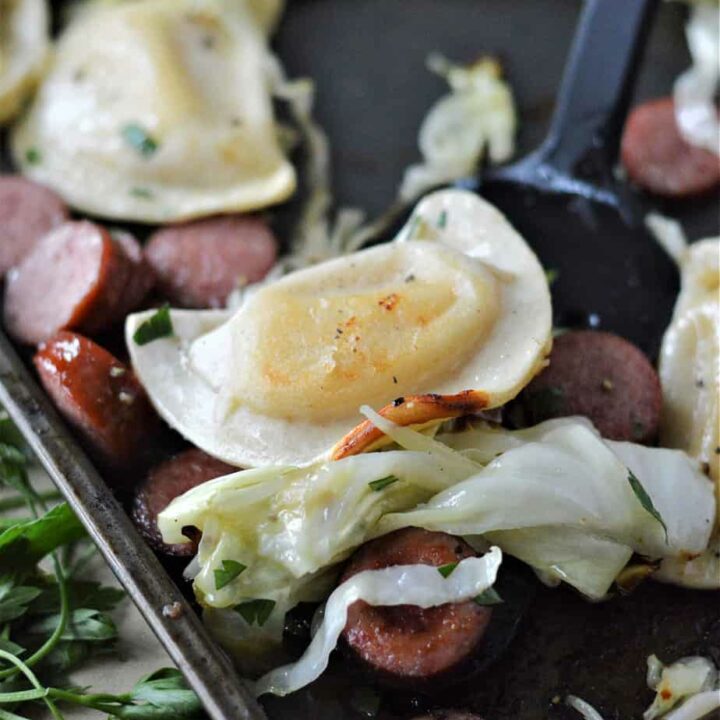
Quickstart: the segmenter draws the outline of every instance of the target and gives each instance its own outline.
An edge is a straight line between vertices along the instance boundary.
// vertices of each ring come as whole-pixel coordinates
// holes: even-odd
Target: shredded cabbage
[[[195,591],[205,605],[217,608],[230,607],[254,598],[270,599],[276,603],[271,619],[284,617],[284,613],[299,602],[320,600],[325,596],[329,583],[318,581],[324,570],[342,560],[365,541],[380,517],[390,511],[414,507],[480,468],[462,458],[453,466],[426,452],[392,451],[357,456],[334,462],[321,462],[302,468],[262,468],[243,471],[200,485],[174,501],[159,517],[158,523],[163,536],[185,543],[181,528],[194,525],[203,531],[196,562]],[[233,560],[248,567],[233,582],[217,590],[213,571],[221,568],[223,560]],[[399,478],[380,490],[374,490],[371,483],[384,478]],[[278,623],[277,640],[282,629]]]
[[[720,498],[720,456],[717,452],[720,405],[720,367],[718,363],[720,336],[718,285],[720,281],[720,238],[706,238],[684,247],[682,230],[675,222],[663,218],[653,221],[655,230],[678,246],[677,260],[681,271],[681,291],[675,306],[672,321],[663,338],[659,363],[659,371],[663,392],[663,404],[660,437],[662,445],[680,448],[699,461],[716,485],[716,497]],[[698,588],[720,588],[720,518],[717,518],[715,534],[708,549],[700,557],[691,559],[671,558],[664,560],[656,577],[661,580]]]
[[[701,657],[691,657],[682,659],[668,666],[664,665],[655,655],[648,656],[648,686],[657,693],[652,705],[643,713],[643,720],[655,720],[660,717],[666,720],[701,720],[720,707],[720,685],[718,681],[718,670],[709,658]],[[566,704],[576,710],[587,720],[603,720],[602,716],[592,705],[577,697],[571,695],[566,698]]]
[[[539,570],[549,571],[592,597],[601,597],[634,551],[652,557],[676,556],[693,548],[704,549],[708,541],[714,510],[712,486],[683,452],[617,443],[605,443],[585,420],[569,419],[552,421],[527,430],[512,432],[478,427],[453,435],[443,435],[440,439],[466,448],[475,446],[474,459],[481,460],[482,447],[502,452],[501,444],[514,445],[473,476],[436,495],[422,507],[407,512],[388,514],[378,523],[375,535],[411,525],[458,534],[479,534]],[[630,464],[668,527],[667,543],[661,524],[642,506],[629,484],[626,463]]]
[[[400,198],[406,202],[411,202],[430,189],[474,174],[486,150],[490,161],[495,164],[508,160],[514,153],[514,142],[517,124],[517,118],[511,90],[501,77],[501,67],[495,59],[484,58],[468,66],[454,64],[436,52],[428,58],[428,66],[434,72],[445,78],[452,92],[440,99],[431,109],[422,124],[419,135],[419,145],[424,163],[408,167],[399,191]]]
[[[588,421],[575,418],[553,420],[523,431],[490,430],[483,425],[437,439],[407,428],[399,428],[366,408],[365,413],[401,447],[332,461],[321,460],[305,467],[268,467],[242,471],[202,484],[172,502],[157,520],[166,543],[186,542],[182,529],[191,525],[203,531],[198,554],[192,565],[195,594],[204,606],[210,629],[230,652],[237,656],[246,672],[257,673],[270,665],[281,639],[285,614],[299,602],[323,600],[332,589],[338,563],[367,540],[410,525],[469,537],[476,547],[487,541],[528,563],[548,579],[565,581],[591,598],[602,598],[633,552],[659,558],[702,552],[706,547],[714,514],[713,486],[683,452],[604,442]],[[263,601],[272,607],[262,624],[249,622],[234,609],[251,601]],[[667,528],[667,541],[663,525],[649,512],[630,485],[627,463],[632,469]],[[229,583],[217,588],[215,574],[228,559],[246,568]]]
[[[674,97],[676,121],[681,134],[688,143],[704,148],[720,156],[720,124],[714,100],[720,78],[720,7],[717,2],[700,2],[692,4],[691,15],[685,31],[693,65],[677,78],[674,87]]]
[[[568,706],[576,710],[587,720],[604,720],[600,714],[592,705],[578,697],[572,695],[568,695],[565,702]]]
[[[684,558],[665,558],[662,562],[659,569],[655,574],[654,578],[661,581],[679,585],[684,587],[708,590],[717,590],[720,586],[720,527],[716,529],[709,542],[708,547],[702,554],[689,560]]]
[[[613,446],[633,467],[668,528],[667,543],[662,525],[643,507],[629,484],[627,467],[587,423],[574,420],[552,421],[522,432],[492,431],[486,445],[487,431],[475,429],[477,455],[486,461],[496,452],[501,436],[510,447],[485,466],[425,435],[405,428],[388,428],[388,422],[372,414],[373,421],[391,432],[397,442],[415,449],[372,453],[298,468],[265,468],[243,471],[203,484],[177,499],[159,516],[159,527],[167,543],[185,542],[181,528],[195,525],[203,534],[196,563],[195,590],[205,606],[230,607],[253,598],[273,599],[280,615],[301,600],[320,600],[327,585],[317,582],[317,574],[342,560],[366,540],[406,526],[419,526],[461,535],[482,536],[540,570],[551,573],[594,598],[602,596],[634,551],[657,558],[704,550],[715,507],[710,483],[681,452],[660,449]],[[234,560],[248,567],[236,580],[217,590],[213,571],[222,567],[222,560]],[[389,477],[394,481],[378,490],[372,483]]]
[[[347,621],[347,610],[357,599],[376,606],[394,606],[406,604],[427,608],[472,599],[494,584],[502,559],[502,552],[497,548],[493,548],[482,558],[471,557],[461,561],[446,579],[435,567],[426,565],[393,566],[377,570],[366,570],[348,579],[334,590],[326,603],[322,621],[308,648],[298,662],[275,669],[261,678],[255,686],[255,695],[269,694],[286,695],[312,682],[326,669],[330,655]]]
[[[274,97],[286,102],[306,153],[304,176],[305,197],[298,222],[292,233],[289,253],[280,260],[276,268],[264,282],[269,282],[287,272],[355,251],[387,231],[423,193],[435,187],[473,175],[486,150],[491,163],[505,162],[513,155],[517,120],[511,89],[501,76],[501,67],[497,60],[487,57],[468,66],[453,64],[436,52],[427,59],[429,68],[446,79],[452,92],[439,100],[430,110],[421,127],[418,140],[424,162],[407,169],[395,200],[383,214],[367,223],[364,211],[353,207],[339,207],[332,220],[333,196],[328,136],[313,117],[315,84],[307,77],[289,81],[277,57],[268,57],[267,75]],[[244,299],[242,292],[232,297],[236,306]]]
[[[691,657],[682,659],[668,666],[664,666],[653,654],[648,658],[649,678],[650,688],[656,691],[656,696],[652,704],[643,715],[643,720],[654,720],[665,715],[674,707],[683,700],[717,688],[718,672],[714,665],[707,657]],[[659,671],[660,676],[656,683],[652,683]]]
[[[711,690],[699,694],[689,698],[677,709],[664,716],[665,720],[700,720],[707,717],[712,712],[720,708],[720,690]]]

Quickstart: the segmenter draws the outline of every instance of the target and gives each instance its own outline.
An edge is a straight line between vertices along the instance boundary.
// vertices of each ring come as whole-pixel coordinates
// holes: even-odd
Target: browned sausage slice
[[[68,216],[68,209],[62,200],[51,190],[19,176],[0,176],[0,276],[19,263],[32,249],[40,238],[52,229],[66,220]]]
[[[637,442],[650,442],[657,436],[662,400],[661,389],[657,373],[641,350],[627,340],[610,333],[588,330],[567,332],[556,339],[550,358],[550,365],[526,387],[519,398],[525,410],[528,424],[534,424],[550,418],[572,415],[583,415],[590,419],[603,436],[610,439]]]
[[[374,607],[358,600],[348,609],[348,619],[343,635],[345,642],[355,656],[378,675],[378,679],[388,684],[422,686],[450,677],[464,668],[480,645],[492,613],[491,607],[482,607],[471,600],[424,609],[414,606]],[[363,546],[351,559],[342,577],[345,580],[364,570],[407,564],[425,564],[440,567],[477,554],[466,542],[459,538],[440,532],[431,532],[417,528],[406,528],[382,537]]]
[[[131,237],[126,235],[115,241],[105,229],[87,221],[65,223],[43,237],[21,263],[8,274],[5,296],[5,322],[7,330],[15,339],[28,344],[37,344],[61,329],[73,329],[93,333],[104,329],[121,318],[137,304],[149,286],[149,269],[143,264],[139,248]]]
[[[720,158],[707,150],[689,144],[681,137],[676,123],[673,99],[668,97],[649,101],[635,108],[628,118],[623,135],[621,149],[622,162],[631,180],[647,191],[663,196],[676,197],[690,196],[708,191],[720,184]]]
[[[277,252],[277,243],[266,222],[258,216],[234,215],[209,218],[163,228],[154,234],[145,248],[146,257],[156,274],[161,291],[174,305],[193,308],[223,308],[228,296],[239,284],[260,281],[275,263]]]
[[[170,555],[187,556],[193,555],[197,550],[196,543],[177,544],[169,545],[164,543],[157,526],[157,516],[174,499],[196,486],[215,478],[239,470],[220,461],[193,447],[156,466],[150,473],[145,481],[138,489],[134,497],[131,515],[136,525],[151,546]]]
[[[143,389],[130,369],[97,344],[77,333],[62,331],[41,346],[34,357],[34,363],[43,386],[65,419],[75,428],[89,450],[106,468],[121,469],[136,466],[148,445],[151,445],[158,427],[158,419],[150,405]]]

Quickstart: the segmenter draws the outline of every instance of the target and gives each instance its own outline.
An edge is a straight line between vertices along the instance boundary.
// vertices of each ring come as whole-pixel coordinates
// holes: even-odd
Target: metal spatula
[[[552,289],[557,325],[598,327],[623,335],[654,356],[670,316],[677,291],[678,277],[676,266],[644,227],[644,209],[628,188],[615,178],[614,167],[635,73],[657,0],[586,0],[566,68],[549,134],[539,149],[517,163],[483,174],[478,192],[499,207],[535,249],[545,267],[558,273]]]

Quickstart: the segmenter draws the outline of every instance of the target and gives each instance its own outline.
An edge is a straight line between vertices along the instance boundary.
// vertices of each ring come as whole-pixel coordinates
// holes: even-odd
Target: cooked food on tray
[[[408,169],[388,214],[370,223],[347,207],[333,215],[327,138],[313,116],[311,82],[289,80],[268,42],[284,8],[281,0],[136,0],[80,3],[68,13],[48,60],[46,7],[32,0],[0,1],[0,119],[14,115],[39,80],[38,91],[8,131],[18,174],[0,176],[0,272],[4,277],[4,329],[18,345],[31,349],[38,380],[112,486],[123,493],[136,527],[155,551],[189,561],[186,572],[207,626],[249,678],[256,697],[294,693],[322,676],[336,647],[350,671],[389,692],[435,693],[483,671],[495,658],[496,635],[509,644],[536,582],[570,587],[589,602],[602,602],[650,578],[698,590],[720,590],[720,417],[720,237],[688,244],[679,225],[657,214],[647,224],[678,263],[682,285],[657,363],[629,339],[591,326],[553,327],[552,273],[533,252],[533,241],[476,191],[448,185],[512,156],[517,122],[513,96],[497,59],[486,57],[462,67],[434,53],[429,67],[446,78],[452,91],[432,107],[419,132],[423,162]],[[718,7],[697,2],[687,27],[693,66],[678,79],[672,96],[641,104],[627,119],[620,160],[631,183],[655,195],[687,199],[720,187],[720,133],[714,99],[718,78]],[[648,660],[648,684],[658,695],[644,717],[695,720],[720,707],[717,669],[709,657],[670,658],[667,667],[653,655]],[[282,646],[293,617],[315,605],[294,657]],[[584,699],[570,695],[566,703],[590,720],[601,717]],[[273,208],[294,195],[298,177],[300,194],[283,212],[295,219],[290,231]],[[450,711],[438,717],[473,720],[474,714]],[[152,225],[105,226],[99,218]]]
[[[683,449],[696,460],[715,483],[716,497],[720,499],[720,413],[720,371],[718,367],[720,355],[720,238],[708,238],[680,249],[680,256],[682,285],[672,321],[663,339],[659,363],[664,402],[660,439],[662,445]],[[720,587],[720,519],[707,550],[700,557],[681,561],[672,558],[664,561],[658,573],[659,578],[691,587],[716,588]]]
[[[50,66],[30,109],[11,132],[14,157],[27,176],[56,190],[67,202],[81,211],[108,218],[152,222],[168,222],[216,213],[254,210],[288,199],[295,187],[295,173],[280,147],[267,79],[269,56],[266,35],[279,3],[208,0],[144,0],[140,2],[89,3],[61,34]]]
[[[366,402],[380,408],[405,395],[435,393],[434,402],[418,404],[411,422],[419,424],[502,405],[514,396],[543,365],[551,337],[550,299],[544,271],[527,245],[498,212],[475,195],[461,191],[443,191],[422,201],[396,240],[304,269],[258,288],[234,313],[170,312],[173,333],[143,345],[132,340],[155,311],[129,316],[126,336],[133,365],[161,416],[195,445],[231,464],[247,467],[308,462],[322,454],[357,423],[357,407]],[[444,399],[465,391],[462,401]]]

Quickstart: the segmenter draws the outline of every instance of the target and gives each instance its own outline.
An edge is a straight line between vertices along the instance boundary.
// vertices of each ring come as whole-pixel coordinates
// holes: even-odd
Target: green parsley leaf
[[[31,147],[26,150],[25,155],[25,159],[28,165],[39,165],[42,161],[42,154],[38,148],[34,147]]]
[[[122,128],[121,134],[124,140],[143,157],[148,158],[152,156],[157,150],[159,146],[156,140],[141,126],[135,123],[130,123]]]
[[[443,578],[447,578],[455,569],[459,564],[458,562],[454,562],[437,567],[438,572],[442,575]]]
[[[251,626],[255,622],[260,628],[267,622],[275,606],[275,601],[267,599],[256,599],[240,604],[233,609]]]
[[[124,599],[125,593],[120,589],[102,585],[96,582],[85,581],[67,580],[66,584],[71,607],[76,608],[86,608],[101,611],[111,611]],[[43,614],[51,614],[59,612],[60,606],[59,588],[57,582],[52,582],[42,589],[40,596],[34,601],[29,612],[34,615]]]
[[[113,710],[113,717],[130,720],[198,720],[205,717],[202,705],[197,696],[187,685],[181,673],[173,668],[163,668],[140,680],[133,688],[130,694],[130,700],[136,704]]]
[[[141,199],[150,200],[154,198],[153,192],[149,188],[141,187],[133,187],[129,189],[129,194],[134,197]]]
[[[111,651],[113,647],[112,643],[93,643],[77,641],[59,641],[44,659],[42,665],[43,671],[51,677],[55,677],[62,683],[65,679],[66,673],[95,657],[103,655],[103,651]]]
[[[378,492],[399,481],[400,480],[397,476],[393,475],[388,475],[388,476],[369,482],[368,485],[373,491]]]
[[[16,465],[25,466],[27,462],[27,458],[23,452],[13,445],[0,442],[0,460],[16,464]]]
[[[43,516],[28,522],[17,524],[0,534],[0,570],[25,572],[40,560],[60,546],[73,542],[85,536],[84,528],[66,503],[62,503],[49,511]]]
[[[216,590],[220,590],[225,587],[243,572],[247,567],[246,565],[232,560],[222,560],[222,569],[215,569],[214,572]]]
[[[448,214],[447,210],[442,210],[438,218],[437,225],[438,229],[445,229],[447,225],[448,218]]]
[[[26,652],[26,649],[22,646],[6,638],[0,638],[0,650],[10,653],[17,656],[20,656]]]
[[[6,444],[11,445],[19,449],[23,449],[25,445],[23,437],[10,418],[5,412],[0,412],[0,442]]]
[[[639,480],[630,469],[628,472],[628,481],[633,492],[645,511],[649,513],[663,528],[666,542],[668,541],[668,532],[667,527],[662,517],[654,505],[650,497]]]
[[[67,624],[61,636],[61,640],[68,641],[105,642],[118,638],[118,633],[115,625],[108,615],[94,609],[82,608],[73,611]],[[53,633],[57,627],[60,619],[59,613],[42,618],[27,628],[28,634],[35,634],[48,635]]]
[[[549,268],[545,270],[545,271],[548,286],[552,286],[556,282],[559,277],[559,270],[555,268]]]
[[[135,343],[142,346],[160,338],[172,336],[174,332],[168,304],[165,304],[139,326],[133,335],[133,339]]]
[[[490,587],[478,595],[473,599],[476,604],[483,606],[490,606],[500,604],[504,602],[501,597],[494,588]]]
[[[26,614],[29,606],[42,592],[39,588],[28,586],[15,586],[12,579],[6,576],[0,580],[0,623],[6,623],[19,618]]]

